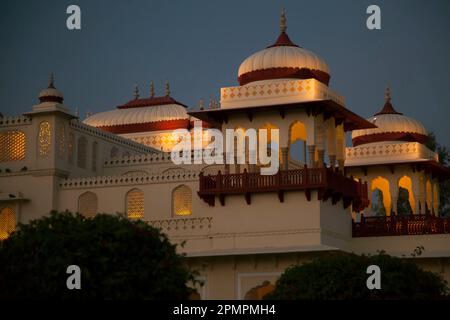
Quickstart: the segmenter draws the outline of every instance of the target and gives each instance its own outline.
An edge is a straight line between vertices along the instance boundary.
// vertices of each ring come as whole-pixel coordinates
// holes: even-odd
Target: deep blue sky
[[[2,1],[0,13],[0,111],[6,115],[16,115],[30,110],[37,100],[37,93],[47,85],[49,72],[56,73],[56,86],[65,94],[65,103],[73,110],[78,107],[83,118],[87,111],[96,112],[109,109],[130,100],[134,82],[140,85],[141,95],[147,96],[149,81],[154,80],[157,94],[163,94],[163,82],[167,79],[171,82],[172,95],[181,102],[195,107],[200,98],[219,97],[219,87],[237,84],[237,67],[247,56],[273,43],[279,32],[279,13],[282,6],[286,7],[289,35],[295,43],[313,51],[326,60],[331,70],[330,87],[346,97],[347,107],[366,118],[382,108],[385,85],[389,83],[392,87],[393,103],[397,110],[422,121],[425,126],[436,133],[439,141],[450,146],[450,60],[450,1],[263,1],[259,0],[199,1],[176,0],[144,1],[131,0],[125,1],[24,1]],[[66,27],[66,7],[71,4],[78,4],[82,11],[82,31],[69,31]],[[371,31],[366,28],[366,7],[371,4],[378,4],[382,11],[382,30]]]

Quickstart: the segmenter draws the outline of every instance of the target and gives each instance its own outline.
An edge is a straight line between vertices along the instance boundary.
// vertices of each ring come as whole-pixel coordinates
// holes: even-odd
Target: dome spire
[[[170,96],[170,92],[169,81],[166,81],[165,86],[165,96],[168,96],[166,97]]]
[[[285,33],[287,28],[286,19],[285,11],[284,6],[281,11],[280,20],[280,31],[281,33]]]
[[[54,82],[54,74],[55,73],[51,72],[50,75],[48,88],[52,88],[55,89]]]
[[[154,91],[154,84],[152,80],[150,83],[150,97],[153,98],[155,94]]]
[[[375,116],[383,114],[403,114],[398,112],[394,109],[394,108],[391,103],[391,90],[389,84],[386,88],[385,93],[385,103],[381,111],[375,114]]]
[[[137,100],[139,97],[139,89],[137,84],[135,84],[134,87],[134,92],[133,92],[135,100]]]

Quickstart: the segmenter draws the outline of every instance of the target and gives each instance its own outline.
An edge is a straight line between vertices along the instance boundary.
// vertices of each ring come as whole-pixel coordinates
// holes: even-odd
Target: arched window
[[[86,168],[87,147],[87,140],[85,137],[81,137],[78,139],[77,152],[77,163],[78,167],[82,168]]]
[[[192,191],[188,186],[184,185],[180,185],[173,190],[172,195],[172,211],[174,216],[184,216],[192,214]]]
[[[386,211],[383,200],[383,193],[380,189],[376,188],[377,189],[374,189],[372,193],[371,206],[371,212],[373,216],[384,216],[386,215]]]
[[[290,129],[289,141],[290,153],[290,158],[295,160],[300,161],[305,164],[307,163],[307,153],[306,146],[307,134],[305,125],[301,121],[296,121],[291,124]]]
[[[74,134],[72,132],[69,134],[68,143],[68,162],[72,164],[73,164],[74,158],[73,160],[74,156],[75,138]]]
[[[58,129],[58,156],[62,159],[64,158],[65,146],[65,131],[64,124],[62,123],[60,123]]]
[[[13,209],[9,207],[5,207],[0,210],[0,240],[5,240],[9,235],[11,233],[15,230],[16,224],[16,222],[15,213]]]
[[[92,170],[95,171],[97,170],[97,158],[98,148],[98,144],[97,142],[93,142],[92,147]]]
[[[399,188],[399,192],[397,204],[397,212],[399,215],[408,214],[415,212],[415,201],[413,192],[412,187],[412,182],[411,178],[405,175],[400,178],[398,184]]]
[[[85,217],[88,218],[94,217],[96,215],[98,208],[98,202],[96,194],[92,192],[85,192],[79,196],[78,203],[78,212]]]
[[[136,219],[143,218],[144,216],[144,193],[142,190],[138,189],[132,189],[127,193],[126,198],[126,209],[127,217],[131,219]]]
[[[6,131],[0,133],[0,162],[19,161],[25,159],[26,147],[26,138],[24,133],[19,131]]]
[[[384,178],[379,176],[371,181],[371,186],[370,190],[373,192],[377,189],[382,192],[381,193],[381,199],[384,211],[387,216],[390,216],[391,212],[392,205],[391,204],[391,197],[389,185],[389,181],[388,180]],[[372,205],[372,210],[374,210],[373,206],[374,204],[372,199]],[[374,211],[375,214],[382,211]],[[377,210],[378,206],[374,209]],[[372,193],[372,198],[374,197]]]
[[[272,292],[275,288],[275,286],[269,281],[264,281],[262,284],[255,287],[251,289],[245,294],[244,299],[247,300],[261,300],[265,297],[264,296]]]
[[[49,122],[48,121],[44,121],[40,123],[39,128],[38,142],[39,148],[39,155],[44,156],[48,155],[50,153],[51,141],[51,126]]]
[[[119,152],[118,148],[114,147],[113,147],[110,152],[110,158],[114,158],[118,156]]]

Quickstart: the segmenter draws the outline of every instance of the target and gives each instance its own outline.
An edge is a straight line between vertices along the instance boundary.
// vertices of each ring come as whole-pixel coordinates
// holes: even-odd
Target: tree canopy
[[[190,293],[187,283],[194,278],[194,273],[188,269],[184,261],[184,257],[176,253],[176,246],[170,243],[166,236],[143,221],[131,221],[123,216],[100,214],[91,219],[69,212],[59,213],[53,212],[49,215],[25,224],[20,224],[17,230],[7,239],[0,242],[0,298],[57,299],[187,299]],[[78,265],[81,270],[81,290],[69,290],[65,284],[69,275],[66,268],[71,265]]]
[[[421,269],[414,262],[389,256],[383,252],[372,256],[340,253],[324,256],[302,265],[289,267],[281,276],[276,283],[275,290],[264,297],[265,299],[284,300],[345,300],[368,299],[372,300],[389,299],[442,299],[447,297],[448,291],[447,283],[443,280],[441,276]],[[369,265],[378,265],[381,270],[381,289],[369,290],[366,284],[368,278],[367,269]]]

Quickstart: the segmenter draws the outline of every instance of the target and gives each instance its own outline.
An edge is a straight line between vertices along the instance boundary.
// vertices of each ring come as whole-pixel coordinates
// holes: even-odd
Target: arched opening
[[[91,218],[95,216],[97,214],[98,208],[98,203],[97,196],[95,193],[91,192],[85,192],[79,196],[78,203],[78,212],[82,215],[87,218]]]
[[[132,219],[136,219],[143,218],[144,216],[144,193],[142,190],[138,189],[132,189],[127,193],[126,198],[126,213],[128,218]]]
[[[9,207],[5,207],[0,210],[0,241],[3,240],[7,239],[12,232],[15,231],[16,224],[16,220],[15,213],[13,209]]]
[[[386,211],[385,206],[383,200],[383,191],[377,188],[372,192],[371,207],[371,215],[374,216],[384,216],[386,215]]]
[[[412,214],[415,210],[415,201],[412,186],[412,179],[408,176],[405,175],[399,179],[398,184],[399,190],[397,204],[397,211],[398,215],[403,215]]]
[[[278,136],[278,142],[277,140],[273,135],[271,130],[278,130],[280,129],[276,126],[270,123],[267,123],[258,129],[257,141],[258,139],[258,151],[260,148],[264,148],[264,142],[260,140],[260,133],[265,134],[263,133],[265,132],[260,130],[265,130],[266,136],[267,137],[265,146],[267,150],[267,154],[270,158],[274,152],[278,152],[278,157],[281,164],[281,155],[279,143],[279,133]],[[270,163],[265,165],[259,164],[259,166],[270,167]],[[257,158],[261,160],[259,157]]]
[[[290,128],[289,139],[289,155],[292,160],[300,162],[304,164],[308,163],[306,145],[307,137],[307,133],[305,125],[301,121],[296,121],[291,124]]]
[[[275,288],[275,286],[269,281],[264,281],[262,284],[255,287],[251,289],[245,294],[244,299],[247,300],[261,300],[265,297],[264,296],[272,292]]]
[[[380,177],[376,177],[378,178],[373,179],[371,183],[372,198],[373,198],[374,197],[373,193],[377,188],[381,193],[381,200],[380,204],[382,203],[384,209],[385,215],[390,216],[391,212],[391,196],[389,186],[389,182],[387,179]],[[381,211],[380,210],[378,204],[377,204],[374,210],[379,210],[377,211],[373,211],[375,215],[376,214],[383,212]],[[373,209],[374,204],[372,199],[372,207]],[[376,201],[380,201],[377,197]]]
[[[78,139],[77,150],[77,166],[84,169],[86,168],[87,147],[87,140],[85,137],[81,137]]]
[[[180,185],[173,190],[172,195],[172,212],[173,216],[187,216],[192,214],[192,191],[188,186],[184,185]]]

